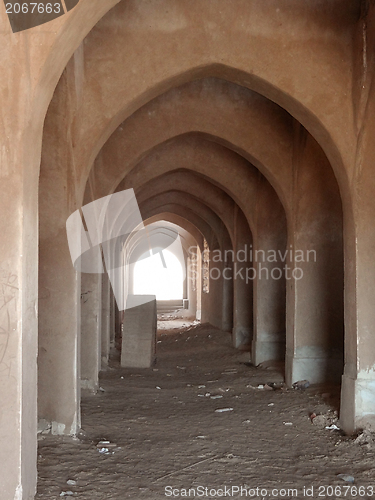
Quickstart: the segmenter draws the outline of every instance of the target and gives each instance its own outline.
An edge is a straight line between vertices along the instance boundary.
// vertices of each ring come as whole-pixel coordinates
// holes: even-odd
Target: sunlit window
[[[183,299],[183,270],[180,262],[176,256],[167,250],[163,251],[152,256],[138,260],[134,267],[134,294],[139,295],[156,295],[157,300],[178,300]]]

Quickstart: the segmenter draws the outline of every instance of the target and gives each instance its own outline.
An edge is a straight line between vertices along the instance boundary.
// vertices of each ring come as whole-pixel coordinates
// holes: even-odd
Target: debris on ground
[[[325,427],[325,429],[330,430],[338,430],[339,432],[340,428],[335,424],[331,424],[331,425]]]
[[[285,383],[281,382],[266,382],[268,383],[260,384],[256,387],[255,387],[251,385],[247,385],[246,387],[252,389],[266,390],[271,391],[271,390],[275,391],[279,390],[286,391],[287,389]]]
[[[375,446],[375,434],[369,430],[365,429],[358,435],[354,442],[359,445],[363,446],[368,449],[374,448]]]
[[[119,447],[114,443],[108,440],[102,440],[98,442],[97,447],[99,453],[104,454],[113,454],[114,452],[113,450]]]
[[[297,390],[303,390],[307,389],[310,385],[310,382],[307,380],[300,380],[302,381],[298,381],[294,383],[293,384],[293,388]]]
[[[65,495],[65,500],[76,498],[84,500],[159,498],[155,489],[141,490],[140,486],[159,484],[160,490],[167,484],[185,485],[190,483],[205,484],[217,489],[224,484],[242,484],[249,481],[249,489],[255,484],[267,487],[275,484],[286,485],[293,481],[293,487],[303,491],[303,486],[312,483],[340,485],[351,488],[353,484],[336,477],[340,473],[354,476],[357,487],[373,483],[375,451],[365,449],[375,434],[361,431],[356,445],[354,439],[339,437],[339,431],[324,429],[329,425],[339,425],[333,410],[337,409],[340,387],[335,385],[312,386],[304,392],[290,389],[282,393],[283,374],[247,367],[237,362],[239,356],[245,356],[232,347],[227,333],[206,326],[185,352],[180,346],[188,334],[179,335],[169,329],[159,346],[157,371],[121,368],[119,352],[111,363],[116,370],[102,372],[100,384],[107,391],[101,396],[84,395],[82,399],[82,413],[85,435],[78,433],[79,442],[65,437],[48,435],[40,442],[38,456],[39,480],[36,500],[54,500],[60,498],[60,492],[73,491],[75,496]],[[221,376],[227,367],[237,366],[238,375]],[[239,457],[233,467],[228,467],[228,453]],[[321,429],[311,422],[320,414],[324,415]],[[259,384],[272,386],[275,391],[257,390]],[[209,331],[215,339],[208,346],[205,340]],[[233,408],[214,417],[215,409]],[[331,394],[330,401],[324,401],[321,392]],[[76,486],[66,484],[69,479],[78,481]],[[211,392],[211,397],[197,397],[197,393],[205,394]],[[177,334],[181,341],[174,342]],[[105,405],[99,403],[104,397]],[[198,389],[204,383],[206,388]],[[133,376],[142,373],[143,377]]]
[[[283,382],[269,382],[266,384],[272,388],[272,389],[276,391],[277,390],[283,390],[283,391],[287,390],[287,387],[285,383]]]
[[[341,430],[338,426],[338,412],[330,410],[325,414],[317,414],[313,413],[309,415],[312,423],[316,426],[323,429],[334,430]]]
[[[355,480],[353,476],[344,474],[339,474],[336,476],[340,479],[341,479],[346,482],[353,483],[354,483]]]
[[[222,408],[224,409],[218,409],[214,411],[218,413],[233,411],[233,408]]]

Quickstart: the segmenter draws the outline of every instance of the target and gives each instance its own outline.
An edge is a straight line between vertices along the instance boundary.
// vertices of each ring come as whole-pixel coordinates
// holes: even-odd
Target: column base
[[[312,384],[316,384],[328,382],[336,383],[340,383],[343,367],[343,363],[342,358],[339,353],[328,351],[316,346],[305,346],[298,349],[296,353],[286,353],[286,382],[289,387],[294,383],[301,380],[307,380]]]
[[[232,334],[233,346],[238,349],[241,350],[250,351],[251,349],[251,345],[252,337],[253,333],[251,328],[248,328],[240,327],[238,328],[233,328]]]
[[[64,435],[71,436],[76,436],[79,431],[80,427],[78,423],[75,418],[71,426],[72,427],[68,427],[64,424],[53,421],[51,423],[51,431],[50,431],[52,435],[60,436]]]
[[[340,421],[340,425],[346,434],[353,434],[356,430],[365,428],[375,432],[375,378],[370,378],[368,371],[364,371],[358,374],[357,379],[353,376],[344,373],[342,377],[341,398]],[[372,371],[371,375],[374,377],[375,375]]]
[[[284,360],[285,354],[285,334],[268,334],[263,336],[262,334],[263,340],[258,340],[254,339],[252,343],[252,363],[256,366],[266,361],[277,361]]]
[[[87,390],[91,392],[96,394],[98,392],[99,386],[99,381],[95,381],[87,379],[81,379],[81,383],[80,384],[81,390]]]

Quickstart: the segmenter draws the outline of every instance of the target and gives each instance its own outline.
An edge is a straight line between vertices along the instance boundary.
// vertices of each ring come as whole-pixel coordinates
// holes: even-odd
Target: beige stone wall
[[[2,4],[0,8],[0,97],[1,261],[2,297],[0,301],[0,459],[3,466],[0,485],[6,499],[30,499],[35,492],[36,474],[37,367],[39,368],[39,415],[53,421],[55,433],[74,433],[79,426],[80,344],[79,278],[72,268],[64,232],[65,219],[88,199],[95,199],[134,186],[148,218],[165,212],[184,218],[215,248],[228,249],[237,246],[234,213],[244,213],[254,248],[281,248],[292,243],[305,250],[313,246],[320,258],[314,270],[306,265],[305,280],[270,289],[260,282],[253,283],[253,340],[260,341],[286,334],[287,380],[307,374],[325,379],[329,360],[337,360],[333,376],[341,376],[340,351],[345,330],[345,361],[340,419],[348,432],[374,419],[375,367],[373,288],[375,281],[374,254],[374,102],[373,71],[375,26],[374,7],[364,2],[322,1],[310,3],[290,0],[284,2],[236,0],[202,0],[146,2],[139,0],[82,0],[74,10],[53,22],[13,35]],[[221,327],[227,327],[237,293],[219,279],[202,298],[202,317]],[[265,323],[265,313],[273,305],[273,325]],[[286,312],[285,332],[279,326]]]

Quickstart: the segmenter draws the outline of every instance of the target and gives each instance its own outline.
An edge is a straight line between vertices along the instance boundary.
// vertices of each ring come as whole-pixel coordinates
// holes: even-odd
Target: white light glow
[[[183,299],[183,270],[179,261],[175,255],[167,250],[163,250],[162,255],[158,254],[139,260],[134,267],[134,294],[139,295],[156,295],[156,300],[178,300]],[[163,264],[163,258],[165,266]]]

